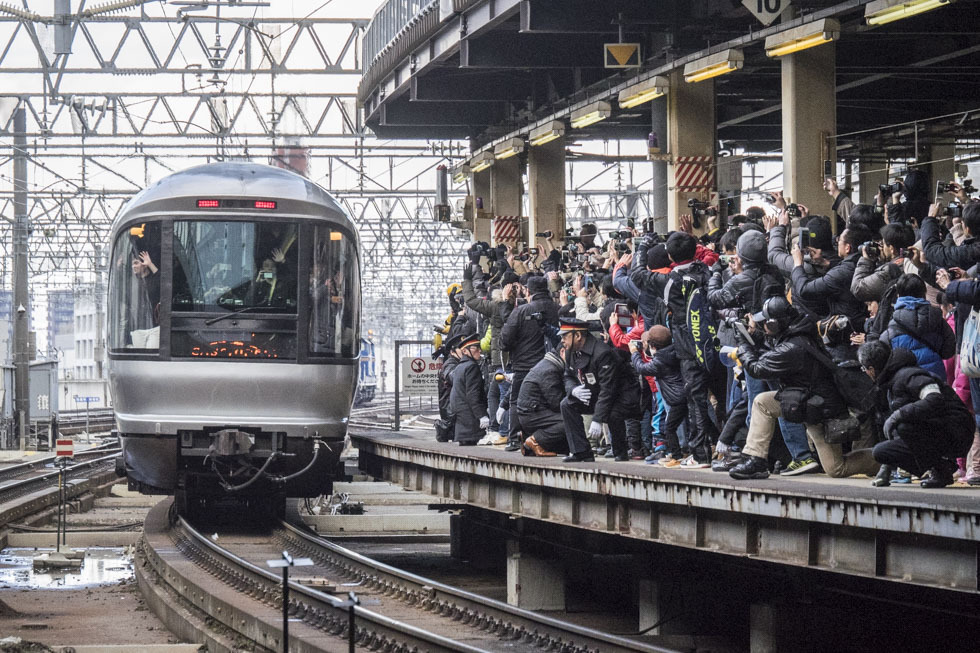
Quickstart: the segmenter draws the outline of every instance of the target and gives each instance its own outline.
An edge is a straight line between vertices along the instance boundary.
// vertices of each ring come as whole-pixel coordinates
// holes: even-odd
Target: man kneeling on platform
[[[564,376],[565,372],[565,362],[558,353],[548,352],[527,374],[522,383],[516,405],[520,426],[527,439],[523,440],[522,453],[527,456],[539,456],[548,457],[568,452],[564,423],[560,410],[560,405],[565,396]]]
[[[760,312],[752,316],[755,341],[763,339],[757,326],[763,326],[768,346],[764,348],[735,329],[739,345],[737,355],[745,370],[754,378],[776,381],[781,389],[777,392],[762,392],[755,397],[742,461],[729,471],[730,476],[738,480],[767,478],[769,474],[767,458],[770,443],[780,416],[788,421],[805,424],[807,434],[825,472],[832,477],[845,477],[862,473],[874,475],[878,468],[869,449],[858,449],[844,455],[841,445],[827,442],[825,424],[826,420],[847,416],[847,406],[837,387],[832,373],[816,356],[827,356],[813,320],[797,311],[783,296],[766,299]]]
[[[570,318],[561,318],[559,330],[566,361],[565,386],[568,394],[560,405],[570,454],[564,458],[564,462],[593,462],[594,455],[585,431],[583,414],[593,415],[588,435],[593,438],[600,437],[604,423],[608,427],[615,460],[628,461],[625,420],[640,417],[640,389],[638,380],[623,357],[607,344],[589,335],[586,321]]]

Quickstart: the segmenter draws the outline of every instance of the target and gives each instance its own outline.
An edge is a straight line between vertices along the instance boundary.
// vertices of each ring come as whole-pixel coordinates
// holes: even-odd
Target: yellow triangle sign
[[[636,43],[627,43],[625,44],[605,44],[606,56],[605,67],[609,68],[611,67],[615,68],[638,67],[640,64],[640,56],[639,54],[640,44]]]

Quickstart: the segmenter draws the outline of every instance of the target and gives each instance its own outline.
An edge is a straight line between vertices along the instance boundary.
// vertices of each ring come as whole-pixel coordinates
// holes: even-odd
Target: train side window
[[[354,358],[358,356],[360,348],[359,325],[359,303],[360,299],[359,272],[355,243],[342,231],[324,226],[317,226],[314,231],[313,250],[313,260],[310,269],[310,314],[309,343],[311,354],[315,355]]]
[[[109,313],[108,336],[110,351],[158,351],[160,338],[160,257],[161,231],[159,222],[148,222],[132,226],[119,234],[112,250],[109,290]]]

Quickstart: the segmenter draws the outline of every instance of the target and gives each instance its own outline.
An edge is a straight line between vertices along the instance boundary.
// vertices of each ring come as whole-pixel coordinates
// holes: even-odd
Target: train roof
[[[166,176],[133,197],[123,208],[113,222],[112,233],[131,218],[133,213],[144,209],[160,210],[162,203],[180,198],[249,198],[307,202],[322,206],[326,212],[335,212],[347,222],[352,230],[356,231],[353,222],[338,202],[321,186],[295,173],[269,165],[241,162],[217,162],[193,167]]]

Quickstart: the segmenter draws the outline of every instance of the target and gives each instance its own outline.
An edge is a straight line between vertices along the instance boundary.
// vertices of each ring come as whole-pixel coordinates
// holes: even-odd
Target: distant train
[[[361,338],[361,343],[358,384],[354,402],[355,406],[367,403],[374,399],[377,391],[377,379],[375,347],[370,331],[367,338]]]
[[[110,235],[107,343],[109,378],[123,451],[120,473],[127,475],[130,487],[146,494],[175,494],[177,510],[183,514],[204,511],[217,499],[232,496],[257,509],[282,512],[287,497],[310,497],[331,492],[355,391],[361,347],[359,243],[354,223],[336,201],[320,186],[283,169],[248,163],[213,163],[173,174],[135,196],[114,221]]]

